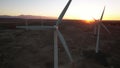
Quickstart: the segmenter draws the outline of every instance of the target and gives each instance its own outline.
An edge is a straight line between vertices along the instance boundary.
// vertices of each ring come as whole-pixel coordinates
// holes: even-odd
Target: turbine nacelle
[[[58,26],[54,25],[53,27],[57,30],[58,30]]]

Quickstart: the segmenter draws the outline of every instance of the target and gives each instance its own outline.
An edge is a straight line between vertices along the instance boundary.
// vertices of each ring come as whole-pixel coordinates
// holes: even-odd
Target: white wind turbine
[[[26,17],[25,21],[26,31],[28,31],[28,19]]]
[[[44,24],[44,20],[41,16],[41,26],[45,25]]]
[[[107,28],[102,22],[103,16],[105,11],[105,7],[104,7],[101,17],[98,21],[94,19],[96,23],[95,26],[94,33],[96,34],[97,32],[97,36],[96,47],[96,53],[100,52],[99,51],[99,46],[100,34],[100,29],[101,25],[109,34],[110,32]]]
[[[93,17],[95,24],[94,22],[93,29],[94,29],[93,34],[96,35],[97,31],[97,20],[94,18]]]
[[[30,30],[42,30],[49,29],[54,30],[54,68],[58,68],[58,38],[59,38],[68,56],[71,62],[73,62],[72,56],[71,55],[66,43],[60,31],[59,32],[59,28],[58,28],[60,23],[61,23],[62,20],[64,15],[65,15],[66,12],[72,0],[69,0],[67,4],[66,5],[58,18],[58,19],[55,25],[53,26],[28,26],[29,31]],[[26,26],[16,26],[16,28],[27,28]]]

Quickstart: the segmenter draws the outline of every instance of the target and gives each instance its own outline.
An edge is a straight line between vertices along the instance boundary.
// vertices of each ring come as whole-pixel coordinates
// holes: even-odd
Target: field
[[[100,38],[100,51],[102,52],[101,55],[97,56],[95,53],[96,37],[97,36],[93,34],[94,28],[94,24],[89,24],[84,22],[86,21],[72,20],[65,20],[60,24],[59,28],[65,39],[67,43],[71,53],[74,60],[74,65],[71,64],[60,41],[58,39],[59,53],[59,68],[105,68],[107,67],[120,68],[120,54],[119,56],[120,50],[120,35],[120,21],[103,21],[103,24],[109,29],[111,33],[110,34],[108,33],[101,27]],[[26,31],[25,29],[15,29],[15,26],[18,25],[25,25],[25,20],[23,19],[0,19],[0,68],[53,68],[53,30],[30,30]],[[29,25],[52,25],[50,26],[54,25],[56,20],[43,20],[44,23],[41,23],[41,20],[34,20],[30,19],[32,20],[28,20]],[[105,62],[103,59],[107,60],[107,62],[108,63],[103,63]]]

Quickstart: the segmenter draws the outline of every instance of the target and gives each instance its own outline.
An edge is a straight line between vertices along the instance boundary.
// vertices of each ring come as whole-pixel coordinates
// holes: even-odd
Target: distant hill
[[[0,15],[0,18],[16,18],[29,19],[57,19],[54,17],[50,17],[44,16],[40,16],[28,15],[24,15],[14,16],[4,15]]]

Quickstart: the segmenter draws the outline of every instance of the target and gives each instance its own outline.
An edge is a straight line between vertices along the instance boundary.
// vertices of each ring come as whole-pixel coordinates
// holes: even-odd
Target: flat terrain
[[[61,23],[59,28],[65,39],[67,43],[71,53],[74,60],[74,64],[72,65],[70,62],[60,41],[58,39],[59,53],[59,68],[105,68],[109,67],[120,68],[120,54],[119,56],[120,50],[120,22],[114,23],[111,21],[105,21],[104,23],[106,27],[110,30],[111,34],[107,33],[101,26],[100,39],[100,49],[104,57],[100,55],[98,58],[95,53],[96,37],[97,36],[93,34],[94,28],[94,24],[88,24],[83,22],[85,21],[71,20],[66,20]],[[26,31],[25,29],[12,29],[17,25],[25,25],[25,24],[24,20],[20,20],[22,19],[18,20],[14,20],[12,21],[6,20],[8,21],[2,20],[0,23],[1,28],[0,33],[0,68],[53,68],[53,30],[30,30]],[[30,20],[28,21],[29,25],[53,25],[55,24],[55,20],[44,20],[44,24],[41,23],[41,20]],[[107,65],[104,64],[105,61],[99,61],[105,58],[107,60]]]

